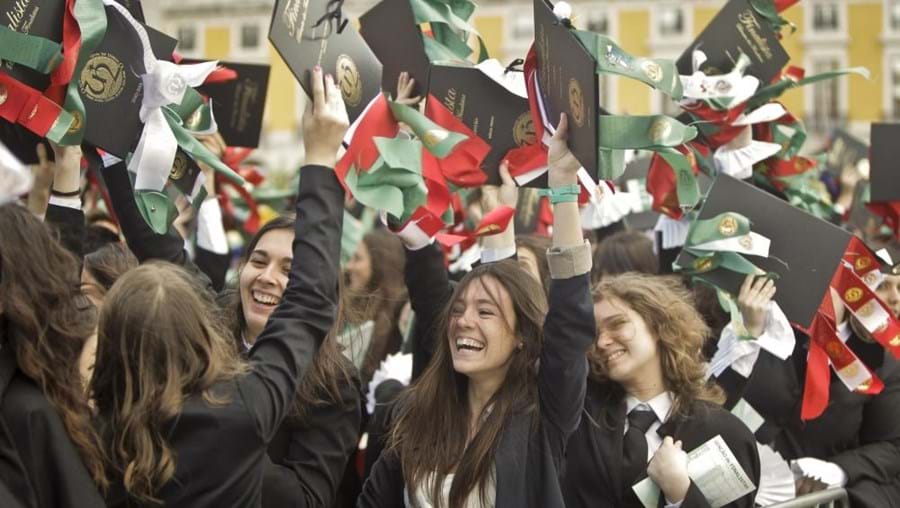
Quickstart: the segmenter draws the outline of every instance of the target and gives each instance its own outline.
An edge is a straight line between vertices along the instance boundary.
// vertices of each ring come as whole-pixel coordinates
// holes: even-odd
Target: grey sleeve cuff
[[[590,272],[592,265],[592,256],[591,247],[589,241],[585,240],[583,244],[577,246],[565,247],[556,247],[548,249],[547,254],[550,272],[552,279],[566,279],[582,275]]]

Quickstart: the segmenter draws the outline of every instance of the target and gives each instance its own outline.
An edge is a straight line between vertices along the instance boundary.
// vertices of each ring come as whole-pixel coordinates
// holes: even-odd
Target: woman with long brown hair
[[[552,248],[549,257],[552,278],[548,313],[542,285],[512,260],[486,264],[474,269],[452,291],[437,250],[429,248],[407,252],[423,279],[410,288],[414,310],[432,328],[433,358],[422,374],[397,401],[388,445],[365,484],[358,507],[402,506],[459,508],[473,506],[564,507],[558,480],[566,440],[578,424],[587,373],[585,354],[595,334],[589,294],[590,247],[582,238],[576,200],[578,163],[566,146],[566,125],[564,115],[550,147],[550,185],[560,199],[556,206]],[[424,307],[439,307],[439,317],[425,315]]]
[[[45,225],[24,208],[15,204],[0,206],[0,389],[2,416],[1,422],[15,447],[23,469],[16,476],[2,479],[23,505],[45,507],[99,507],[105,505],[97,487],[105,487],[106,481],[102,448],[91,424],[91,414],[83,391],[78,368],[80,352],[97,325],[95,307],[79,292],[79,265],[77,259],[56,240]]]
[[[345,266],[345,288],[349,296],[347,302],[354,316],[352,325],[360,326],[367,321],[373,321],[372,332],[360,369],[363,386],[367,385],[374,372],[388,355],[397,352],[402,344],[403,337],[398,324],[401,311],[407,300],[406,288],[403,282],[403,267],[404,255],[403,246],[400,240],[387,231],[378,229],[367,233],[359,244],[356,251]]]
[[[101,313],[97,361],[91,386],[110,453],[111,471],[117,487],[109,498],[110,506],[159,502],[174,506],[260,506],[269,459],[265,453],[296,399],[297,387],[333,325],[336,311],[343,191],[331,169],[348,123],[345,109],[333,80],[316,69],[313,73],[313,103],[303,122],[307,158],[297,203],[298,216],[293,232],[273,229],[261,236],[242,275],[250,302],[241,300],[246,326],[243,341],[253,343],[246,363],[240,360],[230,332],[219,322],[212,295],[199,286],[196,273],[166,265],[143,266],[122,277],[108,294]],[[127,202],[116,203],[117,216],[134,229],[125,235],[139,259],[164,258],[189,266],[180,247],[169,242],[153,243],[160,238],[136,226],[141,218]],[[292,245],[285,256],[273,249]],[[304,503],[302,493],[291,502]]]
[[[590,376],[581,424],[569,442],[563,490],[567,507],[643,507],[632,487],[648,476],[661,491],[660,504],[684,508],[708,506],[707,499],[688,475],[687,453],[720,434],[754,485],[758,485],[760,466],[755,439],[744,423],[718,405],[725,400],[721,390],[706,379],[706,367],[700,351],[709,331],[678,279],[634,273],[604,277],[594,289],[594,314],[598,326],[596,343],[589,353]],[[748,494],[726,505],[730,507],[754,507],[754,495]]]

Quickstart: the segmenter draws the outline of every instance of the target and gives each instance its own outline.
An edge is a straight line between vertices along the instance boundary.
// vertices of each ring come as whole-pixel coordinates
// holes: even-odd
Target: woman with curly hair
[[[643,507],[631,487],[648,476],[661,490],[660,506],[687,508],[709,506],[708,501],[688,475],[687,453],[720,434],[754,485],[758,484],[760,467],[755,438],[745,424],[719,406],[724,399],[721,390],[706,381],[706,369],[700,351],[709,330],[693,306],[688,293],[676,279],[630,273],[603,278],[594,290],[594,310],[598,333],[595,345],[588,355],[590,370],[584,416],[577,431],[569,441],[563,490],[567,507]],[[755,496],[748,494],[726,506],[752,508]]]
[[[103,456],[99,440],[91,424],[91,415],[80,379],[79,360],[83,346],[93,334],[96,324],[96,310],[79,290],[79,264],[77,259],[54,238],[47,227],[28,210],[15,204],[0,206],[0,432],[15,448],[15,471],[6,471],[11,459],[0,460],[3,482],[23,505],[39,507],[105,507],[97,487],[106,485]]]

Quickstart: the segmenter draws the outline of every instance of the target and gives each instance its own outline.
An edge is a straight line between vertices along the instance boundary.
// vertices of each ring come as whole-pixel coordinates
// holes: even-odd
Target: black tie
[[[645,475],[647,464],[648,448],[645,434],[650,427],[657,419],[654,411],[635,409],[628,414],[629,427],[623,438],[623,497],[627,499],[633,485]]]

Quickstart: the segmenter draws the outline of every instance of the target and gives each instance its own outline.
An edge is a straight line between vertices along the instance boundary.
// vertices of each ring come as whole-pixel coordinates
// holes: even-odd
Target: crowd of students
[[[318,69],[312,73],[313,98],[302,125],[305,155],[294,213],[268,221],[246,244],[233,280],[224,280],[229,254],[198,243],[190,256],[175,228],[160,236],[147,225],[138,209],[124,162],[111,161],[102,171],[117,222],[101,217],[88,226],[81,201],[81,149],[54,146],[53,177],[24,200],[0,205],[0,505],[11,508],[121,506],[232,507],[647,507],[635,487],[648,477],[660,492],[654,506],[691,508],[714,505],[706,486],[691,471],[689,453],[719,436],[753,488],[725,506],[755,507],[767,473],[760,451],[766,446],[794,465],[796,496],[829,487],[846,487],[853,507],[900,507],[900,365],[849,315],[837,316],[842,337],[886,385],[877,396],[851,392],[835,377],[825,414],[808,422],[799,418],[809,338],[793,330],[773,299],[778,281],[749,275],[736,299],[744,327],[755,340],[743,340],[739,357],[714,376],[708,368],[717,351],[740,339],[722,309],[702,304],[705,289],[668,272],[643,231],[625,231],[588,242],[576,200],[579,164],[567,147],[567,118],[563,115],[549,144],[549,185],[554,217],[550,237],[516,236],[514,226],[482,240],[483,260],[461,278],[450,276],[439,244],[396,235],[385,226],[366,234],[342,272],[339,264],[346,195],[333,170],[349,121],[338,87]],[[516,207],[516,185],[502,166],[503,185],[482,189],[483,213],[501,205]],[[410,379],[372,384],[383,361],[404,351],[411,355]],[[900,315],[900,275],[887,273],[876,294]],[[369,321],[371,337],[356,364],[343,336]],[[756,430],[731,410],[739,404],[751,405],[765,423]],[[788,351],[784,360],[758,345],[763,339]],[[371,389],[377,404],[368,410],[364,400]]]

